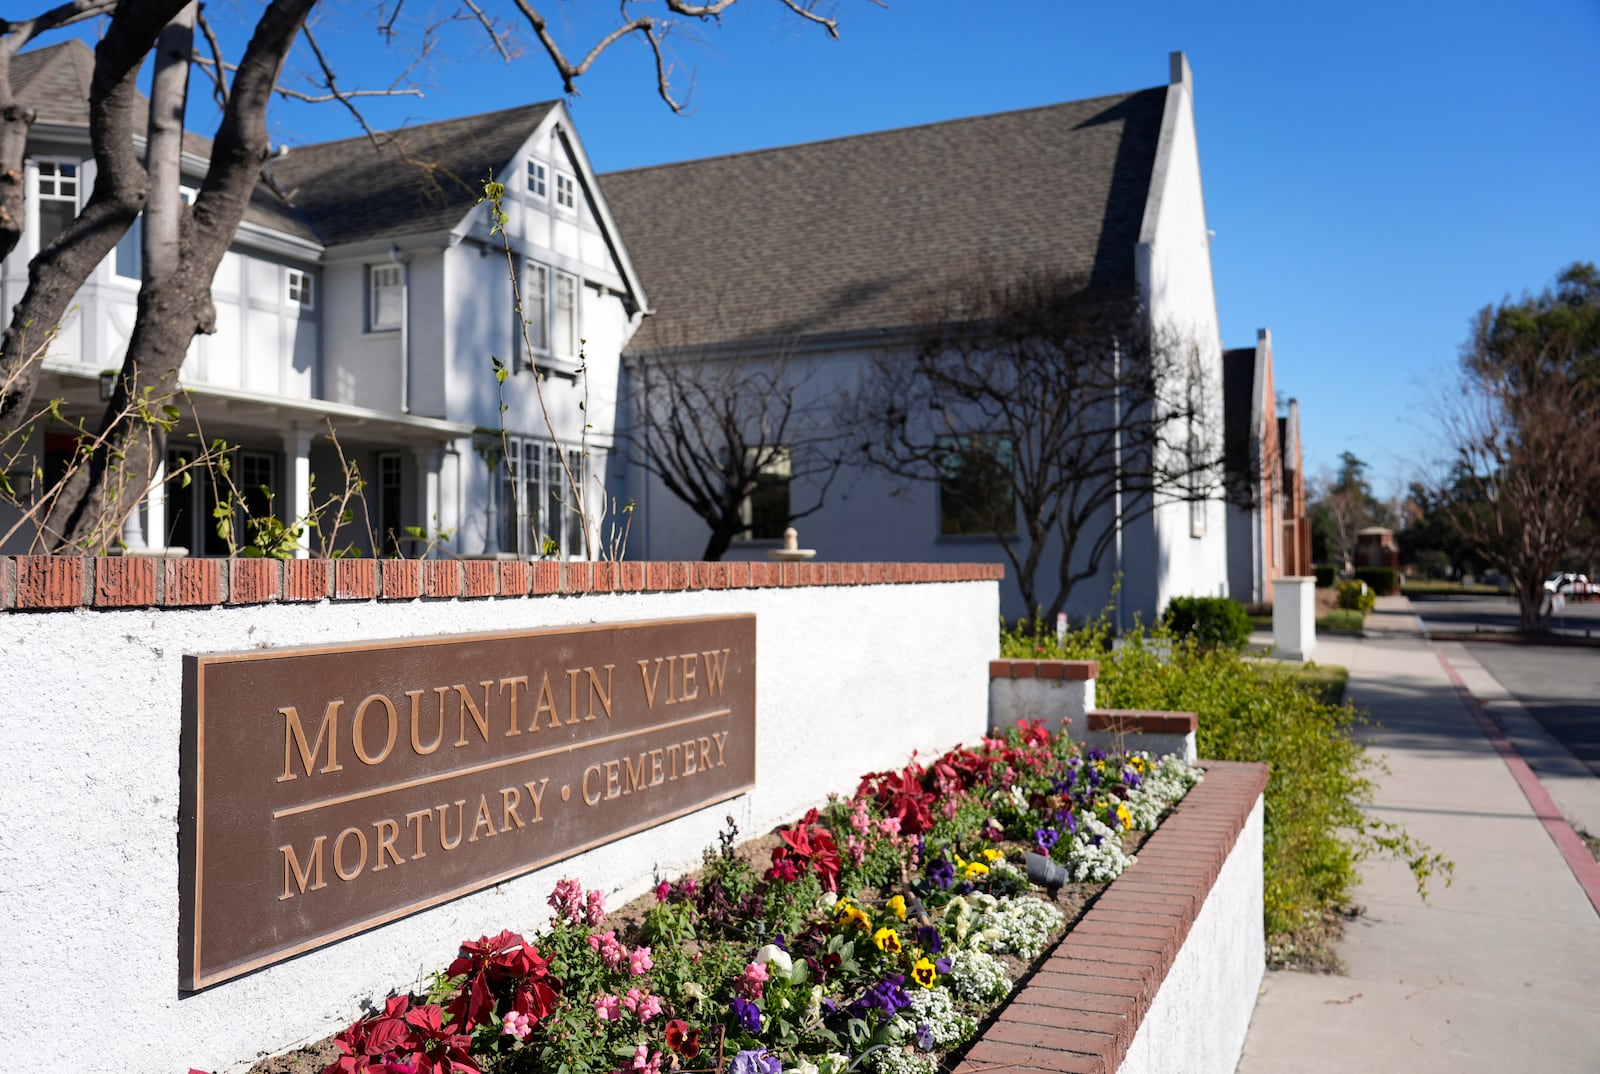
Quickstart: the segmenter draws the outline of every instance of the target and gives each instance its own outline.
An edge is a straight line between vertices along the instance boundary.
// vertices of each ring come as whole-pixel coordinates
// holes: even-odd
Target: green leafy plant
[[[1348,580],[1340,583],[1337,588],[1337,604],[1339,608],[1358,612],[1364,615],[1372,611],[1375,606],[1376,596],[1364,581]]]
[[[1248,612],[1241,603],[1222,597],[1191,597],[1174,597],[1169,603],[1163,618],[1164,623],[1175,635],[1191,637],[1201,646],[1242,649],[1249,640],[1252,626]]]
[[[1364,582],[1378,595],[1390,595],[1397,591],[1398,583],[1398,572],[1392,567],[1359,567],[1354,572],[1357,580]]]
[[[1098,660],[1096,700],[1102,707],[1196,712],[1199,718],[1197,749],[1203,758],[1263,762],[1272,770],[1265,796],[1264,867],[1264,914],[1269,943],[1283,949],[1299,944],[1348,901],[1358,880],[1357,864],[1371,854],[1403,860],[1413,872],[1420,895],[1434,879],[1449,882],[1452,864],[1407,834],[1402,826],[1375,819],[1360,808],[1372,800],[1374,763],[1352,733],[1364,717],[1350,704],[1329,704],[1319,688],[1227,648],[1206,647],[1163,628],[1133,631],[1115,649],[1108,645],[1109,630],[1103,618],[1060,639],[1026,622],[1002,632],[1001,656]]]

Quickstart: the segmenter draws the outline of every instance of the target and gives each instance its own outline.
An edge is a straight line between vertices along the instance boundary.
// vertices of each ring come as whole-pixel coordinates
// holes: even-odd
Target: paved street
[[[1467,633],[1516,630],[1519,625],[1518,603],[1512,597],[1467,596],[1416,596],[1409,598],[1411,606],[1424,622],[1429,632]],[[1581,635],[1587,631],[1600,640],[1600,602],[1568,603],[1562,614],[1554,619],[1552,625],[1557,632]],[[1593,654],[1600,660],[1600,650]]]

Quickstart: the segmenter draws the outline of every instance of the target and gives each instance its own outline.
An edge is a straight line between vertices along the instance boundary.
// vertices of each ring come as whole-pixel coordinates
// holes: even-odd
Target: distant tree
[[[1042,273],[1005,280],[978,264],[952,277],[912,314],[916,333],[908,349],[890,349],[876,357],[850,409],[866,464],[899,478],[939,485],[944,532],[998,536],[1026,605],[1054,618],[1077,584],[1100,573],[1115,541],[1117,498],[1124,526],[1171,500],[1201,503],[1220,494],[1223,474],[1218,386],[1205,375],[1196,345],[1152,326],[1147,313],[1130,295],[1091,289],[1080,280]]]
[[[1441,432],[1451,452],[1449,476],[1460,492],[1440,499],[1463,540],[1509,577],[1517,594],[1523,629],[1538,629],[1547,613],[1542,582],[1577,549],[1592,544],[1596,502],[1600,502],[1600,275],[1592,264],[1576,263],[1560,272],[1555,286],[1539,294],[1482,309],[1476,317],[1459,366],[1459,395],[1440,412]]]
[[[103,552],[148,486],[183,394],[177,376],[193,338],[216,330],[210,283],[244,215],[270,148],[266,119],[269,103],[278,95],[340,104],[364,127],[358,99],[395,90],[361,90],[339,85],[339,49],[316,39],[312,16],[332,6],[324,0],[272,0],[268,3],[218,6],[220,33],[194,0],[39,0],[37,10],[0,15],[0,257],[7,256],[26,232],[23,156],[35,113],[13,97],[10,62],[25,45],[93,19],[99,35],[88,102],[95,182],[81,210],[30,262],[26,287],[0,337],[0,461],[16,455],[29,430],[52,413],[33,399],[44,357],[74,295],[142,213],[146,256],[136,316],[113,394],[99,421],[84,428],[82,442],[94,446],[37,511],[46,549]],[[463,0],[435,5],[377,4],[371,10],[377,37],[395,47],[405,86],[439,31],[454,25],[483,32],[482,46],[509,63],[526,49],[544,58],[567,93],[610,47],[624,41],[640,42],[654,58],[654,91],[675,111],[683,106],[672,87],[665,40],[679,25],[716,24],[739,0],[661,0],[660,14],[644,10],[638,0],[621,0],[609,27],[575,50],[532,0]],[[207,170],[190,205],[180,195],[182,134],[191,68],[206,82],[220,109]],[[292,49],[315,72],[308,92],[279,84]],[[817,0],[779,0],[796,16],[837,35],[836,21],[817,11]],[[148,103],[140,100],[139,81],[148,62],[154,69]],[[247,36],[247,46],[230,56],[219,42]],[[142,157],[134,141],[149,130]]]
[[[1339,470],[1325,472],[1313,480],[1308,496],[1308,512],[1313,530],[1313,542],[1325,556],[1335,559],[1343,569],[1349,570],[1353,561],[1357,535],[1361,529],[1387,522],[1391,514],[1390,507],[1374,494],[1367,476],[1368,464],[1349,451],[1341,452]]]
[[[1395,534],[1402,563],[1413,565],[1424,574],[1433,577],[1447,577],[1457,572],[1477,571],[1482,561],[1473,548],[1463,541],[1459,531],[1451,519],[1451,511],[1478,510],[1483,505],[1471,503],[1473,489],[1459,474],[1438,487],[1423,481],[1412,482],[1402,503],[1403,524]]]
[[[692,355],[674,355],[635,362],[630,373],[633,387],[627,407],[629,425],[618,433],[629,446],[631,460],[656,478],[706,523],[710,531],[701,559],[719,561],[736,538],[780,538],[785,527],[820,510],[843,461],[843,439],[828,406],[797,401],[805,388],[806,374],[787,359],[702,359]]]

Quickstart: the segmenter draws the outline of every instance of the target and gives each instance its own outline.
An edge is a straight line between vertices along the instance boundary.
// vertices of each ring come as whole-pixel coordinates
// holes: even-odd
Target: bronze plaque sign
[[[746,792],[755,780],[755,619],[750,615],[185,657],[180,842],[180,988],[197,990]]]

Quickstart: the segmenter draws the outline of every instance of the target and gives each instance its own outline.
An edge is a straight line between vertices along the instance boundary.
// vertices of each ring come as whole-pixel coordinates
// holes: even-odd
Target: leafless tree
[[[833,421],[832,407],[804,401],[809,377],[797,363],[782,355],[757,360],[676,355],[639,360],[632,369],[634,388],[627,409],[631,424],[624,435],[633,461],[659,481],[708,525],[710,532],[702,559],[719,561],[740,534],[769,538],[821,508],[843,462],[845,439]]]
[[[0,340],[0,442],[13,437],[39,417],[34,398],[45,346],[82,284],[143,212],[151,229],[137,315],[113,397],[90,438],[102,447],[68,480],[52,510],[50,544],[61,550],[101,551],[116,528],[108,519],[133,509],[164,449],[166,429],[137,421],[139,412],[171,406],[182,394],[176,377],[193,337],[216,330],[209,283],[244,214],[270,147],[266,119],[269,102],[278,94],[338,102],[360,117],[353,100],[368,92],[340,87],[332,60],[306,28],[320,0],[272,0],[257,9],[248,44],[234,63],[223,57],[218,35],[189,0],[68,0],[29,17],[0,18],[0,258],[10,253],[25,232],[23,163],[34,114],[15,99],[10,78],[11,59],[41,35],[100,19],[89,102],[90,134],[96,166],[95,186],[80,214],[30,262],[28,284]],[[534,0],[502,0],[503,17],[478,0],[459,0],[459,8],[441,16],[476,24],[508,63],[518,53],[518,31],[535,39],[568,93],[604,52],[625,39],[643,41],[654,59],[655,91],[675,111],[684,104],[673,88],[666,39],[682,25],[715,24],[740,0],[622,0],[615,23],[584,49],[564,44]],[[207,172],[191,205],[180,201],[177,165],[190,64],[200,65],[221,108]],[[320,76],[318,95],[284,89],[279,80],[289,53],[302,39]],[[838,27],[815,0],[779,0],[789,11],[835,35]],[[158,57],[147,115],[136,84],[150,57]],[[392,34],[403,3],[378,7],[379,31]],[[134,149],[142,118],[149,124],[145,159]],[[198,26],[209,54],[198,54],[191,43]]]
[[[941,485],[946,519],[963,531],[998,536],[1028,606],[1054,617],[1079,583],[1100,573],[1116,537],[1118,507],[1124,525],[1175,499],[1200,503],[1219,494],[1223,476],[1221,410],[1214,376],[1207,375],[1196,344],[1150,322],[1146,311],[1127,293],[1090,289],[1080,280],[1041,272],[1007,280],[976,264],[936,289],[915,315],[916,335],[908,350],[894,348],[879,355],[851,408],[855,427],[868,432],[861,448],[868,464],[897,477]]]
[[[1526,631],[1540,628],[1547,612],[1543,583],[1586,538],[1585,530],[1600,499],[1600,278],[1592,265],[1574,265],[1560,275],[1558,289],[1478,313],[1460,366],[1459,394],[1439,413],[1442,438],[1452,452],[1435,497],[1466,543],[1510,578],[1518,598],[1521,624]]]

